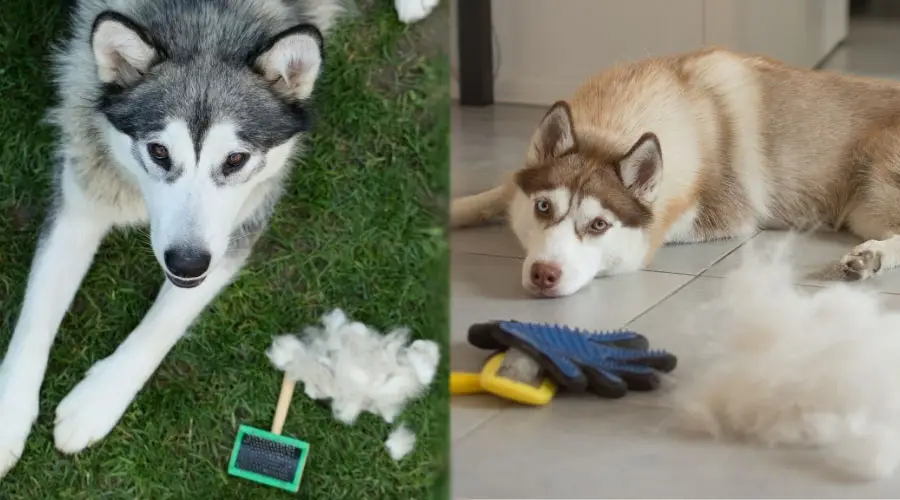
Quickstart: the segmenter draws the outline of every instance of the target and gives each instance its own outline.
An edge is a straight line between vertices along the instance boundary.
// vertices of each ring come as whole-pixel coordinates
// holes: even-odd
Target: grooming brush
[[[509,347],[492,355],[486,362],[478,376],[478,388],[482,391],[523,404],[539,406],[548,404],[557,393],[557,385],[549,378],[547,373],[534,358],[516,347]],[[485,348],[497,348],[497,345],[478,345],[492,337],[491,330],[496,329],[498,322],[491,322],[471,325],[469,332],[469,340],[474,346]]]
[[[669,373],[677,365],[677,357],[663,350],[651,349],[647,338],[633,331],[591,332],[565,326],[511,321],[494,321],[472,325],[468,333],[469,343],[477,347],[501,352],[489,360],[482,371],[480,382],[484,390],[525,404],[542,405],[550,401],[559,387],[578,392],[588,391],[605,398],[617,398],[625,396],[628,391],[647,391],[656,389],[661,383],[658,372]]]
[[[536,360],[518,348],[510,348],[504,352],[495,355],[488,359],[483,368],[480,375],[480,384],[483,389],[498,396],[523,404],[539,406],[548,404],[553,398],[557,391],[557,386],[547,375],[545,371]]]
[[[272,425],[271,432],[245,425],[240,426],[235,440],[228,470],[228,474],[259,483],[293,492],[298,491],[309,450],[309,443],[281,434],[294,391],[295,382],[284,375]]]
[[[504,352],[496,353],[488,359],[479,373],[463,372],[450,372],[450,393],[454,395],[477,394],[486,392],[524,404],[535,405],[543,405],[549,403],[556,391],[556,385],[545,375],[544,370],[530,357],[521,350],[512,348]]]

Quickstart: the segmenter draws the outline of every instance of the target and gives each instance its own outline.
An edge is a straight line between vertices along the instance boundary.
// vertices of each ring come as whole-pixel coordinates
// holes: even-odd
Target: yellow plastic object
[[[529,384],[513,380],[497,375],[504,358],[505,353],[500,353],[491,357],[484,366],[480,375],[480,384],[483,389],[500,397],[528,405],[547,405],[557,393],[557,385],[546,376],[538,388]]]
[[[450,377],[450,391],[451,395],[471,394],[482,393],[486,392],[482,387],[480,382],[481,376],[479,373],[460,372],[451,372]]]

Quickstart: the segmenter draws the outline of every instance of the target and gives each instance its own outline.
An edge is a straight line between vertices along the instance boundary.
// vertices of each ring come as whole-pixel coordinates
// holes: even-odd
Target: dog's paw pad
[[[869,249],[853,250],[841,259],[841,268],[844,278],[849,281],[855,281],[869,278],[875,275],[881,269],[881,253]]]

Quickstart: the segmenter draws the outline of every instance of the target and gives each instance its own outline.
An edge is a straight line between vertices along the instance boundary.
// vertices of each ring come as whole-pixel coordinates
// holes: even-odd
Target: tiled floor
[[[848,483],[828,475],[827,470],[817,468],[805,451],[764,450],[748,446],[702,441],[688,441],[660,430],[667,411],[659,405],[663,392],[610,401],[589,397],[560,397],[544,408],[519,407],[490,396],[457,396],[452,400],[453,484],[455,498],[588,498],[615,497],[674,498],[739,497],[896,498],[900,493],[900,478],[878,483]],[[628,326],[648,336],[654,344],[679,354],[679,370],[689,370],[693,346],[686,314],[714,296],[723,274],[737,263],[744,240],[665,248],[648,270],[594,281],[586,290],[567,298],[542,301],[528,297],[520,285],[521,251],[508,229],[502,225],[454,232],[452,236],[452,368],[459,370],[478,370],[486,353],[466,344],[466,329],[474,322],[502,318],[563,323],[595,330]],[[454,197],[494,186],[503,173],[520,165],[530,136],[544,109],[498,106],[486,109],[454,109],[452,182]],[[900,24],[866,23],[853,23],[850,41],[827,66],[869,75],[900,77],[900,59],[895,52],[900,43]],[[797,266],[814,271],[834,261],[857,241],[847,234],[822,234],[799,241]],[[900,308],[899,272],[860,285],[884,291],[889,305]],[[784,233],[762,232],[752,239],[763,242],[783,239]]]

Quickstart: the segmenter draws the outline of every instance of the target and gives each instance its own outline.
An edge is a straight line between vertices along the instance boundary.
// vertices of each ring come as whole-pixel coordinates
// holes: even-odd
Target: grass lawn
[[[51,434],[55,407],[94,362],[111,354],[148,309],[163,278],[143,233],[115,233],[105,242],[58,335],[42,391],[41,414],[18,465],[0,483],[0,500],[288,498],[290,494],[226,475],[227,463],[238,424],[269,427],[281,378],[263,354],[275,334],[298,331],[335,307],[381,330],[407,324],[418,337],[439,339],[446,357],[448,262],[444,228],[449,152],[449,66],[444,51],[448,6],[420,25],[406,27],[396,20],[392,0],[360,1],[363,15],[346,25],[328,43],[325,73],[317,88],[317,126],[267,234],[237,281],[222,293],[169,356],[109,437],[75,457],[56,452]],[[4,8],[0,21],[0,95],[4,96],[0,111],[0,351],[4,353],[17,316],[50,184],[53,131],[38,123],[53,97],[47,81],[47,45],[66,29],[59,0],[32,0]],[[425,499],[445,497],[448,469],[448,407],[445,358],[430,394],[407,409],[401,418],[418,433],[416,451],[398,464],[392,461],[382,445],[392,427],[368,413],[352,428],[336,422],[327,407],[307,399],[298,388],[284,432],[312,443],[299,498],[316,499]]]

